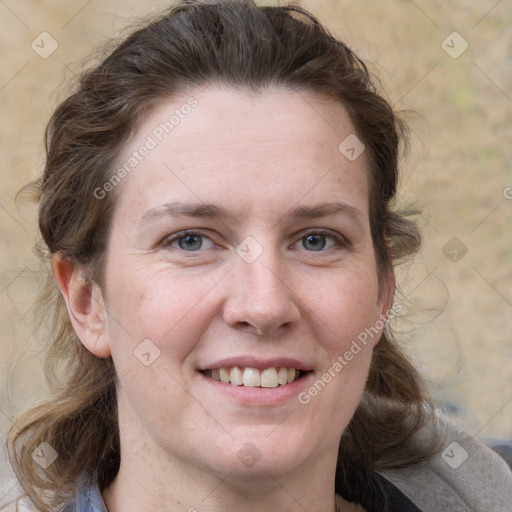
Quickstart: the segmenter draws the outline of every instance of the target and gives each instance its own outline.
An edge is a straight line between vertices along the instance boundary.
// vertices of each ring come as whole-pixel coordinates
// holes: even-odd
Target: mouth
[[[312,372],[288,367],[272,367],[261,369],[250,367],[244,367],[235,366],[231,367],[223,367],[203,370],[199,371],[204,375],[214,380],[235,386],[270,388],[282,387],[297,381]]]

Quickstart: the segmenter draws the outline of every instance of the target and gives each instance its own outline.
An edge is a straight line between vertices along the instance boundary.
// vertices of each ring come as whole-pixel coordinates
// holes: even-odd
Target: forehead
[[[355,136],[355,131],[349,116],[341,104],[318,96],[310,92],[282,88],[271,89],[258,93],[211,85],[203,91],[194,91],[160,102],[141,124],[118,158],[117,168],[125,167],[130,160],[133,165],[118,191],[121,203],[130,197],[149,206],[185,196],[205,202],[239,202],[243,197],[249,206],[255,198],[261,204],[278,207],[288,202],[299,203],[302,198],[314,201],[337,200],[340,194],[360,204],[354,205],[364,209],[368,193],[365,153],[355,160],[348,159],[343,151],[343,141]]]

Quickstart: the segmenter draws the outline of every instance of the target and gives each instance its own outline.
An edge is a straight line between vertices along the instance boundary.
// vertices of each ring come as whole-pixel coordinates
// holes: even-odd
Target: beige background
[[[511,151],[510,122],[512,104],[510,0],[436,2],[397,0],[380,1],[310,0],[301,2],[324,21],[336,35],[352,44],[379,74],[392,104],[398,109],[413,109],[423,116],[409,116],[413,131],[412,150],[403,164],[404,172],[400,201],[415,203],[423,208],[424,250],[414,263],[400,269],[400,292],[397,297],[410,314],[398,325],[401,340],[432,382],[437,399],[458,409],[462,421],[472,436],[512,438],[512,199]],[[37,286],[32,247],[36,239],[34,207],[14,197],[21,186],[40,173],[43,162],[43,130],[48,117],[64,94],[62,88],[80,69],[91,51],[141,16],[158,10],[169,2],[74,0],[0,0],[0,85],[2,172],[0,202],[0,442],[17,411],[44,392],[39,342],[30,332],[29,307]],[[32,41],[41,42],[41,32],[48,32],[59,47],[44,59],[31,48]],[[6,463],[0,464],[0,504],[13,494]],[[461,35],[447,38],[452,53],[461,50],[464,39],[470,46],[456,59],[442,49],[442,43],[454,30]],[[463,253],[452,243],[444,247],[455,236],[468,252],[455,263],[446,256],[458,258]]]

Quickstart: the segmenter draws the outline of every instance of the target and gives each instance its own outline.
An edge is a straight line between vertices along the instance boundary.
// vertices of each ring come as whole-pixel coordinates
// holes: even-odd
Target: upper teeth
[[[283,367],[277,368],[273,367],[262,370],[250,367],[242,369],[236,366],[229,368],[223,367],[207,371],[206,374],[210,376],[215,380],[240,386],[273,388],[282,385],[293,382],[299,375],[299,371],[294,368],[287,368]]]

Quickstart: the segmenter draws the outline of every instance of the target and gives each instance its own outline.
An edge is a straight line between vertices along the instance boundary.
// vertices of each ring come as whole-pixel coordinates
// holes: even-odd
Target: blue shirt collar
[[[64,507],[61,512],[108,512],[95,478],[91,473],[85,472],[79,479],[77,483],[74,501]]]

